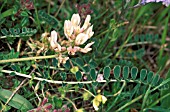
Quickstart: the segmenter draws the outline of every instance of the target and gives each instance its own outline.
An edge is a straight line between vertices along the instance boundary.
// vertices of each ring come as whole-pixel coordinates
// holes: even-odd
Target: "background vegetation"
[[[170,111],[170,92],[169,83],[170,72],[168,72],[170,67],[170,19],[170,7],[166,7],[160,3],[151,3],[135,8],[132,7],[139,3],[137,0],[104,0],[106,1],[98,0],[52,0],[0,0],[0,87],[0,111],[28,111],[33,109],[37,112],[41,111],[58,112],[69,112],[75,111],[79,112],[86,111],[95,111],[94,106],[94,102],[99,107],[98,111],[115,112],[136,112],[140,111],[151,112],[166,112]],[[96,42],[92,46],[92,51],[85,54],[81,53],[77,53],[73,56],[69,56],[70,59],[64,64],[58,65],[58,61],[55,57],[56,53],[48,47],[44,47],[46,44],[41,35],[46,32],[50,33],[53,30],[57,31],[61,39],[66,38],[64,34],[64,21],[69,20],[74,13],[79,13],[84,20],[87,14],[91,14],[91,24],[93,25],[94,35],[89,41]],[[103,105],[103,95],[108,99]],[[86,7],[82,7],[84,3]]]

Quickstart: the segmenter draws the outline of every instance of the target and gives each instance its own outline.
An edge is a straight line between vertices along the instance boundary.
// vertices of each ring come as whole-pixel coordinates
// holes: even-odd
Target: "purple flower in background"
[[[162,4],[163,4],[168,7],[170,4],[170,0],[164,0]]]
[[[162,4],[168,7],[170,4],[170,0],[143,0],[139,3],[143,5],[144,5],[151,2],[162,2]]]

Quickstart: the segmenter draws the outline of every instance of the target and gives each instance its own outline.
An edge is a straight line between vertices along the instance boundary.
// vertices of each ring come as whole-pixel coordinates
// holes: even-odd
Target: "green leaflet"
[[[103,71],[105,79],[107,79],[108,80],[110,76],[110,71],[111,71],[110,67],[106,66]]]

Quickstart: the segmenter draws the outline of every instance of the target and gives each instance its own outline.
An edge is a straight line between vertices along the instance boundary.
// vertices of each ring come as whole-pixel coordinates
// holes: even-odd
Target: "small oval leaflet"
[[[107,81],[109,79],[110,75],[110,71],[111,71],[110,67],[106,66],[106,68],[105,66],[103,70],[104,76],[104,77]]]
[[[125,80],[128,79],[129,75],[129,67],[128,66],[124,66],[123,69],[123,77]]]
[[[133,80],[135,80],[137,76],[138,72],[138,68],[136,67],[132,67],[131,70],[131,76]]]
[[[146,69],[142,69],[140,72],[140,81],[142,81],[143,82],[146,76],[147,72],[147,70]]]
[[[121,71],[121,67],[118,65],[116,65],[113,70],[114,74],[114,76],[118,81],[120,76]]]
[[[97,77],[97,75],[95,69],[91,69],[90,71],[90,75],[93,81],[95,81]]]
[[[148,84],[151,83],[154,73],[151,71],[147,74],[147,82]]]
[[[77,71],[76,74],[76,78],[79,82],[82,78],[82,75],[80,71]]]

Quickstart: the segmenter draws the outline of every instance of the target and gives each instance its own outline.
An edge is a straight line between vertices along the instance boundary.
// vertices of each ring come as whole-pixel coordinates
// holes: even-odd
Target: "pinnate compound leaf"
[[[23,27],[22,29],[18,28],[10,28],[7,30],[6,28],[0,29],[1,33],[7,37],[23,37],[21,36],[27,37],[31,36],[37,33],[37,30],[35,29]]]
[[[9,105],[15,108],[23,111],[24,110],[25,111],[30,110],[34,108],[32,104],[26,99],[22,96],[18,94],[15,94],[8,104]],[[2,89],[0,89],[0,100],[1,100],[6,103],[6,102],[10,96],[11,96],[13,92],[8,90]]]
[[[44,21],[52,27],[55,28],[58,26],[58,22],[56,18],[48,14],[44,11],[43,10],[39,10],[38,13],[40,17],[40,19],[44,20]]]

